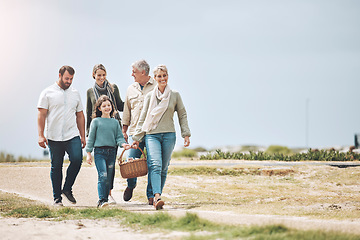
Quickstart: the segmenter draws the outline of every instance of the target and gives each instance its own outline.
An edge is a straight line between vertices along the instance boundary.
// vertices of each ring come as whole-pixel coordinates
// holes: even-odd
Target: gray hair
[[[157,72],[160,71],[166,72],[167,76],[168,74],[168,70],[166,66],[162,64],[158,65],[157,67],[155,67],[153,71],[153,72],[155,76]]]
[[[139,60],[133,63],[132,66],[133,67],[140,71],[145,71],[146,75],[149,75],[150,70],[150,66],[149,65],[146,61],[142,59],[143,60]]]

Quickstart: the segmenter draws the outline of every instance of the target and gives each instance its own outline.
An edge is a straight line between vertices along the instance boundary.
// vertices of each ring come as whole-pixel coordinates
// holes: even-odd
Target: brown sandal
[[[156,210],[158,210],[163,209],[163,205],[165,204],[163,200],[160,199],[162,198],[158,198],[158,199],[154,201],[154,206]]]

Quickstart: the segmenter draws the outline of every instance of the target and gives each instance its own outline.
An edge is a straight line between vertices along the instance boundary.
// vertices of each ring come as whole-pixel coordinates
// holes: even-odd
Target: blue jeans
[[[176,132],[167,132],[165,133],[151,134],[145,135],[145,141],[147,152],[147,161],[150,181],[152,189],[152,193],[147,197],[153,197],[157,193],[161,194],[164,187],[171,158],[172,153],[176,142]]]
[[[142,154],[140,150],[136,149],[129,149],[128,152],[127,159],[131,158],[135,159],[136,158],[140,158]],[[127,179],[127,186],[128,188],[133,189],[136,187],[137,182],[137,178],[129,178],[131,179]],[[151,196],[152,194],[151,184],[150,182],[149,175],[148,176],[147,193],[148,199],[150,194]],[[139,143],[139,148],[140,148],[144,151],[145,146],[145,142],[143,141]],[[131,145],[133,142],[132,135],[130,135],[128,139],[128,143]]]
[[[50,152],[51,162],[51,168],[50,175],[52,184],[54,201],[56,199],[62,199],[61,195],[62,191],[71,191],[76,178],[80,170],[83,158],[81,141],[79,135],[67,141],[56,141],[48,140],[48,144]],[[63,175],[62,171],[65,152],[68,154],[70,163],[67,169],[65,181],[63,188],[62,187],[62,181]]]
[[[116,157],[117,147],[104,147],[106,148],[95,147],[94,152],[95,165],[97,169],[98,175],[98,190],[99,200],[101,200],[108,201],[108,197],[110,189],[111,184],[113,180],[112,177],[114,175],[115,167],[115,163]]]

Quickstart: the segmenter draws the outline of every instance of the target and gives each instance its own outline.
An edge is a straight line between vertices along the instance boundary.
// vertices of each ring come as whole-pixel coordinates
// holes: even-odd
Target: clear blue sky
[[[306,147],[306,102],[308,98],[308,147],[319,147],[352,145],[354,132],[360,132],[359,92],[360,88],[360,0],[280,0],[272,1],[264,0],[244,1],[240,0],[158,1],[97,1],[1,0],[0,5],[1,36],[0,41],[0,99],[3,107],[0,122],[0,150],[19,155],[41,157],[42,150],[37,144],[37,102],[40,92],[57,80],[59,68],[63,65],[72,65],[76,71],[73,86],[79,90],[85,107],[86,90],[93,85],[94,81],[91,76],[92,67],[98,63],[103,63],[107,69],[109,81],[119,86],[121,95],[124,99],[127,86],[133,82],[131,75],[131,64],[136,60],[144,58],[153,67],[161,63],[168,65],[170,86],[180,92],[187,108],[190,127],[192,131],[191,147],[203,146],[208,149],[225,145],[264,145],[278,144],[293,147]],[[179,133],[177,145],[183,144]]]

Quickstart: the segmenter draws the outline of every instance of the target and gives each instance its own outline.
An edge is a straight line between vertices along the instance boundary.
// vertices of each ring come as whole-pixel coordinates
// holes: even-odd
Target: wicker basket
[[[145,155],[141,148],[137,148],[143,153],[144,158],[136,159],[125,162],[122,158],[125,151],[126,151],[125,148],[118,159],[118,163],[120,167],[120,172],[122,177],[125,178],[134,178],[143,176],[147,175],[148,171],[146,156]]]

